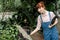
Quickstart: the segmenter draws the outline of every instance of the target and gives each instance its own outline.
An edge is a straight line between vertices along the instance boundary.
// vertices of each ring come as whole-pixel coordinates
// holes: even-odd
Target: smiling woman
[[[39,30],[41,30],[41,26],[43,31],[44,40],[58,40],[58,31],[55,25],[58,23],[58,19],[56,17],[56,19],[52,25],[50,25],[52,20],[56,15],[52,12],[51,11],[47,11],[43,1],[42,1],[38,3],[36,7],[37,7],[37,11],[40,12],[38,13],[42,15],[39,15],[37,21],[37,25],[36,29],[32,32],[31,33],[30,35],[32,35],[38,31]]]

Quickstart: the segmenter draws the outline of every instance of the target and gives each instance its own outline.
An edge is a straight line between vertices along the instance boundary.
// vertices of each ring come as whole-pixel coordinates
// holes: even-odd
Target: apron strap
[[[51,16],[49,11],[49,16],[51,22]]]
[[[42,17],[40,14],[41,24],[43,22]]]

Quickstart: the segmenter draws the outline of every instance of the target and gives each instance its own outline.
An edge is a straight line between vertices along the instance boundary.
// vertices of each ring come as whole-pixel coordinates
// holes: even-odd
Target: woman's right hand
[[[38,31],[38,28],[35,29],[35,30],[30,33],[30,35],[32,35]]]
[[[30,35],[33,35],[33,32],[31,32]]]
[[[32,33],[29,34],[32,35]]]

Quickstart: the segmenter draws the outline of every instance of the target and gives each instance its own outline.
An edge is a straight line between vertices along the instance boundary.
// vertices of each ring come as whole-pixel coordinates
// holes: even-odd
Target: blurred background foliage
[[[0,12],[4,12],[2,13],[7,12],[17,12],[15,14],[11,13],[13,14],[12,18],[7,19],[9,20],[3,20],[5,21],[0,20],[0,39],[3,40],[17,40],[18,38],[17,37],[18,33],[19,33],[17,28],[14,26],[12,25],[17,24],[18,24],[22,26],[22,27],[26,26],[30,26],[27,28],[32,29],[36,27],[37,19],[37,17],[39,14],[35,8],[35,6],[39,1],[43,1],[41,0],[0,0]],[[45,2],[46,8],[47,10],[52,11],[56,10],[56,4],[58,0],[42,0]]]

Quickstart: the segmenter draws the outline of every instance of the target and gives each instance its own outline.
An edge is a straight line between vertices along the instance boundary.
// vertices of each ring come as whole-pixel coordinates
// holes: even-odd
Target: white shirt
[[[47,22],[50,21],[49,12],[47,10],[46,14],[47,15],[43,17],[42,15],[42,18],[43,22]],[[37,19],[37,27],[36,27],[39,31],[41,26],[41,21],[40,14]],[[52,20],[54,16],[55,18],[55,15],[52,11],[51,13],[50,11],[51,18]]]

